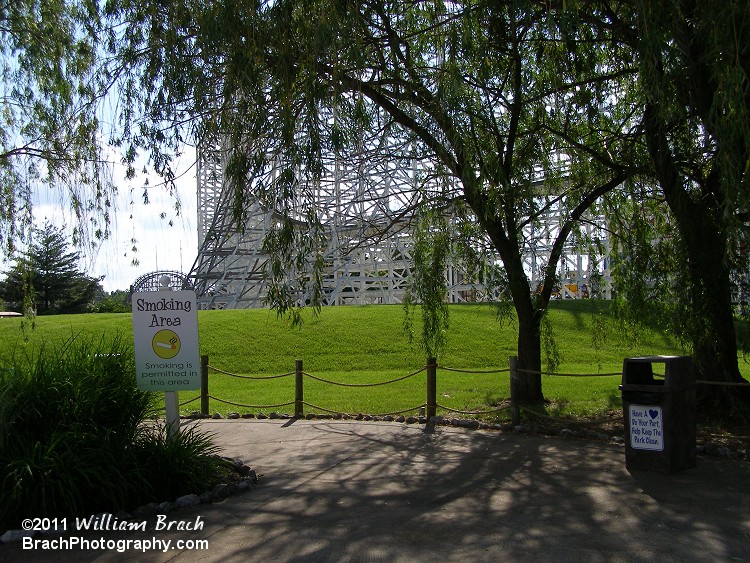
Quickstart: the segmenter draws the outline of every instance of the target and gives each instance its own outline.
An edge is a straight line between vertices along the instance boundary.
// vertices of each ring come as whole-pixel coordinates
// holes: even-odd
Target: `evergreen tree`
[[[33,229],[33,241],[26,253],[16,260],[15,265],[0,286],[0,296],[17,310],[21,309],[25,297],[30,297],[38,314],[69,313],[83,312],[91,303],[95,296],[101,292],[100,280],[88,276],[79,270],[80,253],[69,249],[69,242],[62,231],[47,223],[43,229]]]

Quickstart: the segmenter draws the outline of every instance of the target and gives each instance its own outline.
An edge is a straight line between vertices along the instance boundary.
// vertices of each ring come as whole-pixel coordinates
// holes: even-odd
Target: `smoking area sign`
[[[198,330],[196,300],[195,291],[164,291],[136,292],[132,298],[133,324],[137,382],[139,389],[164,392],[200,389]]]
[[[662,411],[661,406],[631,404],[629,408],[630,434],[630,444],[632,449],[660,451],[664,451],[664,433]]]

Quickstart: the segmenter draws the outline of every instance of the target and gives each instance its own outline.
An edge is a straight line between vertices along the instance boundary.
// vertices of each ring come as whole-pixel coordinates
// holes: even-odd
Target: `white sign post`
[[[664,432],[662,410],[661,406],[631,404],[629,410],[630,432],[630,444],[633,449],[659,451],[664,451]]]
[[[136,292],[132,297],[133,327],[137,382],[139,389],[165,392],[165,400],[168,432],[179,432],[179,415],[178,390],[200,390],[198,330],[197,319],[196,296],[194,291],[163,291]]]

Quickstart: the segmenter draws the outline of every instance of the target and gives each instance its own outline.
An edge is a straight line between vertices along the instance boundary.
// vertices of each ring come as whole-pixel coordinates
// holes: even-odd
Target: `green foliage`
[[[136,389],[133,352],[120,338],[109,341],[78,337],[57,344],[49,343],[37,349],[5,348],[7,356],[0,360],[0,490],[3,502],[0,506],[0,529],[16,528],[23,517],[77,516],[131,509],[141,503],[169,499],[163,495],[196,492],[195,486],[210,487],[222,463],[215,458],[215,449],[206,438],[192,431],[172,440],[164,437],[164,429],[146,421],[155,412],[154,394]],[[168,456],[178,457],[184,466],[178,468]]]
[[[750,70],[746,64],[750,53],[750,11],[746,2],[711,0],[683,4],[665,1],[638,1],[631,31],[623,35],[638,54],[639,81],[644,107],[643,115],[644,133],[652,170],[672,214],[684,248],[679,250],[684,259],[684,290],[681,297],[690,309],[688,328],[697,368],[704,377],[719,381],[739,381],[732,303],[731,269],[745,269],[744,258],[737,260],[738,251],[747,240],[748,166],[750,159]],[[717,388],[716,395],[727,395]]]
[[[97,74],[99,49],[97,45],[100,29],[99,3],[86,0],[16,0],[3,4],[0,14],[0,84],[2,88],[3,110],[0,114],[0,242],[4,254],[11,255],[18,241],[27,239],[27,232],[33,222],[33,191],[49,186],[52,197],[69,207],[76,221],[75,237],[77,241],[107,238],[113,185],[105,171],[107,167],[103,154],[102,131],[98,104],[106,88]]]
[[[15,265],[0,286],[0,291],[6,300],[13,303],[15,310],[25,312],[32,310],[36,313],[41,314],[82,312],[88,309],[95,298],[101,291],[99,280],[90,277],[78,270],[80,252],[69,251],[69,244],[63,231],[47,223],[43,229],[33,229],[33,241],[23,256],[17,259]]]
[[[551,206],[560,206],[565,219],[543,275],[550,290],[563,243],[586,209],[629,174],[619,157],[632,152],[629,136],[619,134],[633,107],[622,85],[632,81],[632,69],[614,56],[612,37],[581,23],[576,11],[523,3],[344,3],[319,0],[214,4],[108,1],[107,16],[129,22],[130,33],[111,37],[108,46],[122,91],[123,142],[131,163],[140,150],[168,170],[169,159],[185,138],[198,139],[228,163],[225,174],[235,218],[241,226],[249,202],[257,200],[275,214],[263,247],[270,257],[268,303],[297,323],[302,318],[300,308],[321,303],[322,253],[333,242],[343,254],[390,234],[386,231],[410,227],[418,232],[411,302],[422,302],[422,345],[431,354],[439,354],[448,317],[436,285],[438,265],[462,245],[452,238],[447,244],[437,220],[419,226],[428,214],[457,213],[476,228],[462,246],[470,257],[487,259],[487,249],[500,257],[505,273],[491,272],[524,320],[522,355],[539,356],[538,321],[550,297],[548,290],[532,300],[522,255],[530,241],[528,230]],[[370,162],[420,164],[408,186],[393,185],[394,194],[408,191],[394,210],[391,202],[349,201],[355,186],[335,186],[347,195],[335,211],[316,207],[317,182],[342,163],[356,168]],[[324,240],[321,225],[330,220],[348,227],[347,205],[376,206],[393,217],[390,225],[357,233],[348,242]],[[540,364],[538,356],[521,360],[528,368]],[[571,179],[562,191],[566,169]],[[544,173],[544,189],[535,184]]]
[[[741,315],[736,322],[736,331],[738,343],[738,348],[746,362],[748,359],[748,354],[750,354],[750,319],[745,315]]]
[[[561,362],[561,356],[558,342],[554,336],[552,325],[546,312],[540,324],[542,345],[546,362],[546,371],[553,372],[557,370]]]
[[[168,433],[165,424],[154,428],[135,443],[133,458],[138,465],[135,475],[144,481],[144,485],[137,493],[136,503],[152,502],[157,498],[165,500],[174,499],[184,494],[205,492],[212,489],[228,472],[229,466],[227,462],[218,456],[220,449],[213,444],[209,435],[201,432],[197,427],[181,428],[179,433]]]
[[[638,326],[665,326],[685,344],[689,343],[694,332],[694,327],[688,299],[688,281],[686,277],[685,249],[678,232],[674,229],[673,220],[664,202],[640,185],[638,193],[630,196],[624,191],[608,197],[610,229],[617,234],[612,240],[612,252],[611,269],[613,277],[614,312],[621,322],[634,328]]]
[[[671,159],[678,172],[690,181],[683,185],[691,197],[702,200],[705,205],[726,211],[725,221],[736,221],[735,211],[747,209],[750,204],[747,169],[750,146],[750,101],[747,96],[750,73],[746,62],[750,53],[750,11],[746,2],[738,1],[707,0],[683,6],[667,0],[638,2],[638,34],[640,78],[646,100],[653,105],[667,127],[673,154],[663,156]]]
[[[417,303],[421,304],[422,326],[420,343],[428,358],[437,358],[446,345],[446,335],[449,324],[448,307],[445,300],[446,291],[445,280],[445,272],[450,253],[450,238],[448,223],[442,213],[433,214],[426,210],[420,216],[413,234],[414,245],[412,253],[414,271],[411,275],[404,304],[405,316],[404,328],[411,342],[413,338],[414,312]]]
[[[151,396],[134,389],[133,377],[122,377],[132,365],[120,343],[109,346],[97,346],[77,340],[72,340],[53,351],[52,347],[27,355],[19,350],[14,357],[3,359],[2,375],[0,465],[5,469],[2,484],[4,503],[0,521],[10,528],[21,517],[37,510],[48,516],[69,515],[111,508],[103,505],[112,502],[114,508],[126,505],[122,454],[140,431],[139,424],[152,409]],[[115,356],[97,356],[97,352]]]
[[[101,297],[95,300],[92,311],[96,313],[125,313],[131,311],[131,305],[129,302],[130,295],[128,291],[121,290],[117,290],[105,295],[103,292]]]

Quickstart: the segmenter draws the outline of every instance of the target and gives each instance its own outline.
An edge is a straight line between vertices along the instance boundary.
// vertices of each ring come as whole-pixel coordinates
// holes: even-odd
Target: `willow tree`
[[[97,3],[83,0],[15,0],[0,4],[0,53],[2,60],[0,71],[0,94],[3,110],[0,114],[0,241],[6,254],[12,253],[16,242],[26,234],[32,222],[32,193],[44,186],[50,188],[60,200],[69,202],[76,219],[78,239],[87,235],[104,238],[107,234],[112,183],[108,180],[98,116],[101,98],[107,87],[98,83],[97,46],[100,21]]]
[[[677,265],[683,291],[671,295],[686,304],[681,323],[690,342],[701,378],[714,381],[733,382],[742,381],[738,368],[731,275],[739,257],[738,250],[747,233],[744,224],[750,204],[750,7],[746,1],[723,0],[645,1],[612,5],[610,23],[616,29],[615,33],[636,52],[644,116],[644,133],[652,172],[671,214],[670,226],[679,235],[682,258]]]
[[[440,343],[434,338],[444,322],[443,285],[434,283],[446,258],[459,246],[475,253],[485,240],[502,261],[501,292],[511,300],[517,316],[519,367],[536,372],[541,368],[540,328],[556,279],[556,268],[565,240],[598,197],[620,184],[630,174],[618,159],[630,150],[619,131],[631,126],[625,96],[610,96],[615,86],[625,92],[630,69],[613,67],[607,51],[613,43],[578,23],[575,12],[549,10],[547,3],[509,2],[351,2],[324,0],[202,3],[185,0],[172,2],[110,0],[109,15],[127,23],[127,33],[111,36],[127,112],[141,126],[130,128],[131,155],[146,148],[161,163],[170,149],[189,138],[205,146],[224,147],[239,222],[251,192],[276,210],[276,223],[265,243],[272,255],[270,304],[288,311],[301,291],[319,298],[320,254],[325,238],[314,196],[315,183],[326,171],[326,154],[356,158],[364,146],[372,157],[419,161],[426,189],[416,188],[412,210],[418,239],[415,297],[426,306],[430,352]],[[522,260],[529,236],[542,213],[558,204],[563,214],[539,288],[532,288]],[[530,378],[523,392],[526,401],[542,400],[541,378]],[[448,209],[465,220],[457,231],[447,232],[443,220]],[[295,287],[288,286],[289,272],[295,273]],[[378,154],[395,146],[402,147],[397,153]]]

